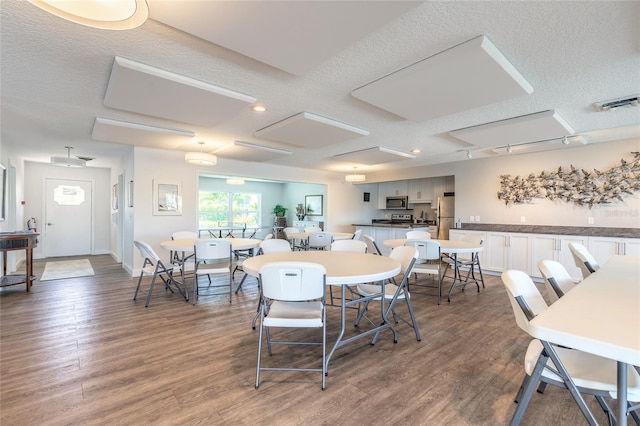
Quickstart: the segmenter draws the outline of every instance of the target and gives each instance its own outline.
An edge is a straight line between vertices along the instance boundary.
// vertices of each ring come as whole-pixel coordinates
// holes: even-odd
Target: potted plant
[[[286,213],[287,209],[280,204],[276,204],[272,212],[275,216],[284,217]]]

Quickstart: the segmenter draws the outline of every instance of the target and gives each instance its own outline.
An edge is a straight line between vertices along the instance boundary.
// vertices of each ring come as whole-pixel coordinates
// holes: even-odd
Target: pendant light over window
[[[345,181],[348,182],[361,182],[365,181],[366,177],[365,175],[361,174],[357,174],[357,167],[354,167],[354,171],[353,174],[348,175],[345,177]]]
[[[200,141],[198,143],[200,146],[200,152],[185,152],[185,162],[197,165],[212,166],[217,164],[217,157],[212,154],[203,152],[202,150],[205,143],[206,142]]]
[[[58,0],[28,0],[33,4],[42,9],[54,15],[75,23],[95,28],[113,30],[124,30],[136,28],[144,23],[147,19],[149,15],[149,9],[146,0],[114,0],[110,1],[98,0],[84,0],[80,1]]]

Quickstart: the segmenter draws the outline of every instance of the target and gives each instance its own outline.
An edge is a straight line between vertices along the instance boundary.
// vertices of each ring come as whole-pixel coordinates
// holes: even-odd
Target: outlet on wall
[[[526,218],[525,216],[521,216],[520,221],[521,223],[525,223],[526,222]]]
[[[469,219],[470,222],[474,222],[474,216],[470,216]]]
[[[594,223],[594,217],[588,217],[588,224],[593,225]]]
[[[475,220],[476,222],[480,222],[480,216],[475,216]]]

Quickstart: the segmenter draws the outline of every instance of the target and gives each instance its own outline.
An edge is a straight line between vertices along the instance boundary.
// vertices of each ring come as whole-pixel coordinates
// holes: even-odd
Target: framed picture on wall
[[[155,179],[153,181],[153,215],[182,215],[182,196],[181,183],[176,181],[171,181]]]
[[[306,212],[307,216],[323,216],[323,195],[306,195],[305,200]]]

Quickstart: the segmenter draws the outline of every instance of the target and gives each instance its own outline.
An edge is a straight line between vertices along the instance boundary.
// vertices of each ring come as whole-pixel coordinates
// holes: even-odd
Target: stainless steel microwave
[[[387,197],[386,200],[386,209],[390,209],[405,210],[408,208],[408,197],[406,196],[394,196],[392,197]]]

